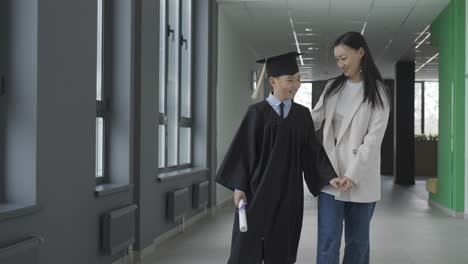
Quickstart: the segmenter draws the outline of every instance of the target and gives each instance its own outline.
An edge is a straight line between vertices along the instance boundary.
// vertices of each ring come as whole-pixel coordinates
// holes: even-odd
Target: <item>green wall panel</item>
[[[439,130],[438,175],[438,193],[435,195],[431,195],[431,199],[451,210],[458,212],[464,212],[464,173],[465,119],[465,82],[464,78],[465,66],[465,0],[452,0],[446,8],[432,24],[432,43],[439,48]]]

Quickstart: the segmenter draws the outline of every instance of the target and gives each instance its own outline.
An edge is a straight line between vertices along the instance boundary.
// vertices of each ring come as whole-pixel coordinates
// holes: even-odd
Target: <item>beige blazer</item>
[[[332,121],[339,95],[338,93],[333,95],[328,98],[325,106],[323,101],[325,92],[328,88],[328,84],[312,112],[315,127],[317,131],[325,120],[323,132],[323,144],[326,152],[335,170],[340,177],[347,176],[355,183],[355,186],[346,192],[337,191],[330,186],[328,186],[322,191],[335,195],[335,199],[343,201],[358,202],[374,202],[380,200],[381,194],[380,188],[381,176],[380,172],[381,148],[381,144],[384,136],[388,121],[390,105],[386,94],[383,94],[384,104],[384,108],[377,106],[373,109],[369,103],[363,103],[363,89],[352,98],[352,102],[349,110],[343,120],[341,128],[335,145],[334,129],[333,131]]]

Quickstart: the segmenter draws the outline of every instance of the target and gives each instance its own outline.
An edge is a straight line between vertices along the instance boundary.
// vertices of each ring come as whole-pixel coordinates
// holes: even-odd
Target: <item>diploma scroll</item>
[[[248,228],[247,224],[246,211],[246,204],[244,200],[242,198],[239,203],[238,213],[239,217],[239,227],[241,232],[247,232]]]

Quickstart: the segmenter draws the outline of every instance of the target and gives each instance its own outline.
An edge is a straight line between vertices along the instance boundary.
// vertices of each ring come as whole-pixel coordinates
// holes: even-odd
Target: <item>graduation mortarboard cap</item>
[[[291,52],[283,54],[272,57],[262,59],[257,61],[257,63],[266,63],[266,70],[269,77],[276,77],[284,75],[293,75],[300,71],[299,70],[296,58],[301,54],[297,52]]]
[[[269,77],[276,77],[284,75],[293,75],[299,72],[299,68],[297,64],[297,59],[296,61],[297,56],[301,55],[301,53],[295,52],[291,52],[283,54],[266,58],[256,61],[258,63],[263,63],[264,65],[255,90],[252,96],[252,99],[256,99],[258,95],[259,87],[261,85],[265,71],[265,69]]]

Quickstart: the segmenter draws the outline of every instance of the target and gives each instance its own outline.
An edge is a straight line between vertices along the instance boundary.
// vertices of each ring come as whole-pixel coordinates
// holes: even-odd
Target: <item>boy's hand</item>
[[[236,190],[234,193],[234,202],[236,206],[237,209],[239,206],[240,201],[241,199],[245,201],[243,202],[247,202],[247,200],[245,192]]]
[[[331,180],[330,180],[329,184],[335,188],[335,189],[340,190],[341,190],[341,178],[337,177],[335,178],[334,178]]]
[[[349,178],[345,176],[345,177],[342,178],[341,181],[340,189],[343,191],[346,191],[350,189],[355,185],[353,181]]]

